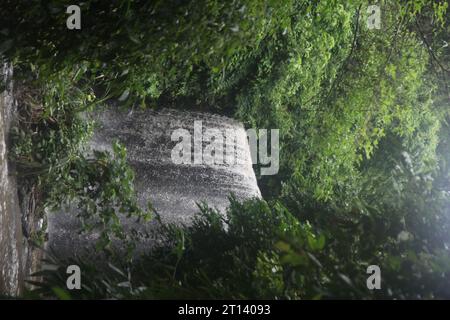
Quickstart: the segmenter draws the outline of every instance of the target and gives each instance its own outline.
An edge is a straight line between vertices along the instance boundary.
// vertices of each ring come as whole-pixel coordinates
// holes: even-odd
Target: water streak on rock
[[[140,204],[144,206],[150,200],[165,222],[189,223],[195,213],[199,211],[197,204],[203,201],[223,212],[229,204],[228,198],[232,193],[240,200],[261,196],[252,167],[250,151],[242,124],[235,120],[214,114],[164,109],[160,111],[148,110],[135,110],[131,112],[120,111],[115,108],[111,108],[106,111],[99,113],[95,117],[99,125],[95,132],[91,145],[91,149],[104,150],[111,150],[111,143],[116,139],[126,146],[128,154],[128,160],[136,172],[136,188]],[[194,138],[194,121],[201,121],[203,129],[217,129],[225,135],[227,130],[234,130],[237,140],[235,149],[236,165],[227,163],[210,165],[204,163],[198,164],[174,164],[171,158],[171,151],[177,142],[171,141],[171,135],[177,129],[187,129]],[[61,255],[68,256],[82,253],[86,245],[97,238],[98,234],[79,236],[76,232],[79,225],[71,213],[59,213],[51,215],[49,222],[50,247]],[[134,226],[132,222],[125,220],[125,225]],[[144,244],[145,248],[152,244]]]

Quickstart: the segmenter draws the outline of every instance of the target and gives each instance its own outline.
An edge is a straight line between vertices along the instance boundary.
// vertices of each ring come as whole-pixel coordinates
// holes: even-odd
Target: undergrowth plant
[[[83,232],[100,231],[101,235],[97,245],[100,249],[110,247],[112,237],[123,240],[127,238],[120,221],[121,215],[147,221],[150,217],[150,212],[138,206],[134,189],[134,173],[126,162],[126,149],[116,141],[112,147],[112,152],[91,150],[87,147],[93,131],[94,123],[89,118],[89,112],[101,107],[102,99],[98,99],[91,88],[81,80],[83,67],[79,66],[53,74],[45,74],[47,70],[32,66],[20,66],[16,68],[19,123],[12,129],[12,144],[11,157],[16,166],[21,184],[35,185],[40,195],[40,210],[49,214],[56,214],[62,210],[68,210],[81,219]]]

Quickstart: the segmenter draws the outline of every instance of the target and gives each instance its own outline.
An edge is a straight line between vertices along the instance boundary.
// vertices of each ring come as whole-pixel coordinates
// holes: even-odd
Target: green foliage
[[[81,117],[80,112],[88,110],[92,110],[94,95],[89,89],[75,86],[76,73],[69,70],[60,73],[46,74],[47,70],[43,69],[36,69],[36,65],[16,67],[17,90],[20,118],[17,127],[13,129],[13,148],[12,153],[18,165],[22,167],[21,172],[25,175],[32,175],[46,170],[50,171],[57,170],[60,166],[74,158],[79,152],[83,145],[90,137],[92,130],[92,123]]]
[[[274,177],[259,177],[266,201],[258,200],[240,203],[233,200],[225,217],[205,205],[191,226],[161,226],[161,235],[166,241],[133,267],[120,260],[108,266],[102,274],[93,266],[77,260],[85,275],[83,291],[67,293],[61,286],[65,278],[64,261],[54,261],[59,269],[45,272],[46,281],[37,293],[60,298],[303,298],[449,298],[449,272],[448,131],[449,13],[447,1],[381,1],[382,30],[368,30],[366,24],[368,1],[305,1],[208,0],[132,1],[82,1],[82,31],[67,32],[65,24],[65,1],[46,1],[46,5],[3,0],[0,7],[3,17],[0,28],[0,54],[14,63],[30,92],[24,91],[23,120],[15,130],[13,154],[24,176],[39,183],[47,207],[55,208],[66,202],[76,203],[87,228],[103,228],[102,245],[107,246],[112,235],[123,239],[118,219],[119,212],[143,218],[147,215],[136,206],[132,188],[133,174],[126,165],[124,149],[115,144],[113,155],[97,152],[88,157],[82,147],[92,132],[92,125],[82,113],[113,97],[128,106],[168,106],[180,108],[203,108],[235,116],[252,128],[281,129],[280,174]],[[373,263],[382,269],[382,290],[371,292],[366,289],[366,268]]]
[[[424,122],[436,121],[430,102],[433,85],[425,75],[430,56],[413,26],[420,15],[426,14],[445,26],[446,3],[441,1],[430,4],[424,1],[381,3],[382,17],[382,30],[368,30],[366,26],[366,1],[264,1],[244,0],[228,2],[208,0],[200,1],[137,1],[123,0],[110,3],[90,0],[82,3],[83,25],[81,31],[67,32],[65,6],[59,1],[50,1],[44,6],[5,1],[0,7],[6,18],[0,40],[9,44],[3,54],[18,63],[33,63],[51,73],[78,68],[76,77],[94,87],[107,97],[115,97],[128,106],[138,103],[143,106],[170,106],[187,108],[200,107],[235,115],[249,127],[281,129],[281,171],[276,178],[264,177],[262,183],[269,191],[264,194],[275,198],[280,192],[285,194],[295,190],[309,189],[318,201],[338,201],[336,194],[351,193],[360,177],[358,167],[364,159],[370,157],[382,137],[391,131],[408,140],[425,126]],[[436,141],[436,130],[425,130],[421,138]]]
[[[134,178],[134,173],[129,166],[126,160],[126,149],[116,142],[113,146],[113,156],[107,152],[94,151],[93,157],[87,157],[80,155],[70,163],[64,172],[60,172],[58,176],[50,175],[46,178],[53,182],[52,188],[49,192],[46,203],[50,210],[56,211],[64,204],[71,205],[73,210],[75,203],[78,210],[78,216],[83,224],[83,231],[101,230],[100,241],[96,244],[100,248],[107,248],[111,243],[112,237],[127,240],[120,220],[121,216],[132,217],[144,222],[150,220],[150,214],[139,207],[135,195],[133,182]]]
[[[386,184],[374,193],[379,199],[376,207],[369,206],[357,208],[347,212],[305,203],[300,206],[290,202],[290,210],[279,203],[268,204],[260,199],[239,203],[233,199],[225,216],[206,206],[200,206],[201,211],[191,226],[162,225],[161,235],[166,241],[131,267],[115,262],[120,268],[111,265],[100,273],[92,266],[76,260],[57,261],[58,272],[44,272],[45,280],[38,292],[47,295],[54,296],[51,290],[65,282],[64,266],[74,263],[82,263],[86,285],[79,291],[72,293],[72,298],[220,298],[309,299],[328,298],[391,299],[450,298],[450,262],[449,243],[450,220],[447,213],[450,202],[449,194],[432,188],[433,177],[414,173],[413,164],[409,162],[408,155],[404,153],[404,160],[399,164],[390,186],[403,185],[402,191],[382,195]],[[382,289],[371,291],[366,288],[367,267],[374,264],[381,267]]]
[[[109,296],[109,291],[118,297],[173,298],[217,298],[221,297],[242,298],[285,298],[283,271],[276,243],[280,235],[298,235],[305,238],[314,237],[309,230],[302,227],[290,213],[278,204],[274,209],[261,200],[249,201],[242,204],[231,199],[231,205],[226,216],[204,205],[200,206],[201,212],[196,218],[192,225],[180,228],[174,225],[161,225],[161,237],[166,240],[165,244],[155,249],[130,270],[127,289],[121,290],[118,284],[124,282],[126,273],[110,266],[104,272],[104,277],[99,277],[97,271],[91,273],[92,267],[83,263],[85,282],[90,286],[94,286],[97,290],[93,292],[86,288],[74,294],[74,298],[89,298]],[[62,276],[63,267],[68,261],[55,261],[60,265],[59,272],[50,272],[44,273],[47,277],[39,292],[52,295],[49,289],[59,285]],[[317,248],[313,242],[308,242],[305,246]],[[289,258],[283,257],[284,263],[289,263]],[[131,288],[140,288],[132,291]]]
[[[137,101],[143,102],[146,97],[157,98],[164,92],[169,92],[174,94],[186,92],[191,89],[185,85],[188,80],[199,66],[203,65],[214,72],[219,72],[233,54],[247,48],[257,47],[260,41],[279,24],[285,24],[290,2],[244,0],[238,1],[218,1],[214,0],[188,1],[173,0],[169,1],[140,1],[123,0],[111,2],[89,0],[80,3],[83,23],[81,32],[68,32],[66,25],[67,14],[65,10],[71,1],[53,1],[32,5],[22,1],[3,1],[0,6],[3,15],[0,42],[4,43],[1,53],[19,62],[30,62],[47,65],[51,70],[56,71],[82,63],[86,65],[84,76],[104,87],[116,98],[120,97],[130,105]]]
[[[47,70],[39,69],[32,65],[31,69],[23,67],[17,69],[19,108],[20,118],[16,127],[12,128],[12,145],[11,156],[17,167],[22,184],[35,185],[40,194],[40,212],[58,212],[62,207],[69,206],[74,210],[76,206],[85,231],[99,230],[102,234],[98,243],[99,248],[108,248],[112,237],[126,239],[120,220],[120,214],[148,220],[149,214],[138,207],[133,185],[134,174],[126,161],[126,149],[117,143],[113,145],[113,153],[94,151],[91,156],[85,146],[91,136],[93,125],[84,112],[91,111],[99,102],[89,87],[76,86],[80,70],[66,70],[50,75],[44,75]],[[30,79],[34,74],[39,76]]]

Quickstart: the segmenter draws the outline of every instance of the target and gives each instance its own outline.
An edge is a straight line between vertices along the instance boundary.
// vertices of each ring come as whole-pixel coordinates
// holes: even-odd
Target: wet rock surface
[[[21,226],[21,212],[18,198],[16,180],[14,176],[10,171],[8,160],[7,149],[8,134],[11,122],[14,114],[15,104],[13,97],[12,84],[10,80],[12,75],[12,69],[7,64],[0,66],[0,81],[6,85],[6,89],[0,95],[0,173],[1,177],[0,190],[0,295],[18,295],[22,291],[24,276],[24,239]]]
[[[32,278],[29,276],[40,269],[43,252],[42,247],[33,240],[33,236],[42,231],[43,218],[37,215],[37,206],[40,200],[37,194],[35,185],[30,185],[24,181],[18,179],[14,162],[9,159],[9,136],[12,127],[17,124],[19,104],[17,100],[17,84],[12,82],[13,68],[8,64],[0,65],[0,81],[3,85],[0,91],[0,173],[1,177],[0,190],[0,296],[16,296],[21,294],[25,288],[33,287],[24,281]],[[41,278],[36,277],[32,280],[37,281]]]
[[[261,196],[253,170],[250,152],[244,128],[239,122],[229,118],[207,113],[193,112],[165,109],[158,111],[148,110],[121,111],[113,107],[94,116],[98,124],[90,147],[97,150],[111,150],[111,144],[115,139],[126,146],[129,162],[136,174],[135,184],[139,202],[143,206],[150,200],[164,222],[188,223],[199,210],[197,204],[203,201],[223,212],[229,204],[228,198],[232,193],[240,200]],[[235,163],[207,164],[203,163],[175,164],[171,157],[172,148],[178,143],[171,140],[172,133],[178,129],[186,129],[194,138],[194,121],[201,121],[204,133],[207,129],[216,129],[225,134],[227,130],[232,130],[236,135],[236,142],[234,150]],[[49,247],[60,256],[67,257],[80,256],[98,239],[98,234],[78,235],[80,226],[73,211],[50,214],[48,223]],[[152,229],[152,222],[147,225],[136,225],[132,220],[122,219],[127,228],[134,228],[146,231]],[[155,239],[142,240],[139,248],[144,251],[149,249]],[[203,142],[204,147],[208,142]]]

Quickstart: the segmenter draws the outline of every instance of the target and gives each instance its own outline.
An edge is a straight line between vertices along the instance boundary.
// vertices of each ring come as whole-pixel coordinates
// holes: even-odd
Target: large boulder
[[[252,161],[246,133],[242,124],[232,118],[206,113],[164,109],[159,111],[145,110],[121,111],[114,106],[94,115],[98,125],[95,131],[90,147],[97,150],[111,150],[111,143],[116,139],[127,147],[128,160],[136,174],[135,184],[139,202],[143,207],[149,200],[165,222],[182,223],[188,224],[198,209],[197,203],[205,202],[223,212],[229,204],[228,198],[232,193],[239,201],[261,196],[252,166]],[[60,256],[67,257],[79,256],[88,250],[98,237],[96,233],[79,235],[80,224],[73,209],[49,215],[49,247]],[[208,141],[215,141],[207,136],[212,132],[223,136],[223,141],[231,149],[223,148],[224,156],[223,161],[213,161],[223,157],[214,158],[215,154],[208,158]],[[174,151],[183,139],[179,139],[180,134],[189,135],[193,161],[179,163],[178,153]],[[148,230],[152,229],[153,223],[143,226],[124,218],[123,221],[127,228],[134,228]],[[139,247],[144,251],[150,249],[154,240],[143,240]],[[198,143],[199,132],[203,137],[203,142]],[[226,140],[226,137],[236,139]],[[214,152],[220,152],[220,148]]]

